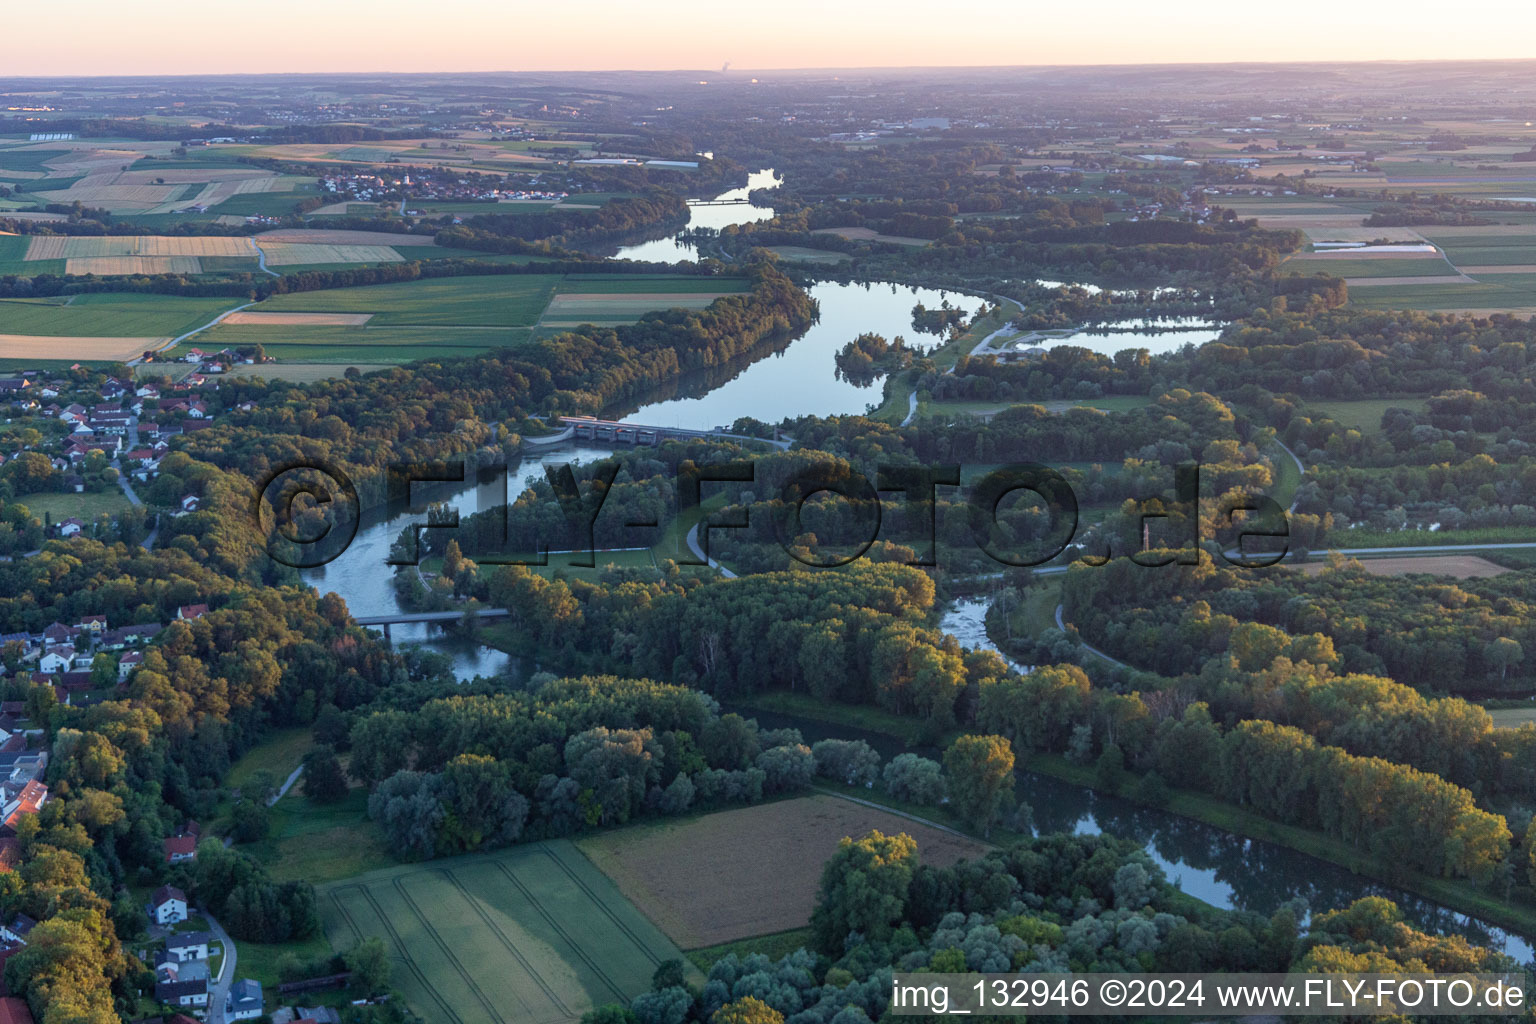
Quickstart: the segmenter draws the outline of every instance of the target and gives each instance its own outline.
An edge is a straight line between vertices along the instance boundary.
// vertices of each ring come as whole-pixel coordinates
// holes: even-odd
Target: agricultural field
[[[832,250],[815,249],[801,246],[782,245],[766,247],[782,260],[793,262],[828,263],[840,262],[850,258],[848,254]]]
[[[205,260],[218,261],[220,269],[256,270],[257,251],[248,238],[181,236],[33,236],[28,241],[23,264],[64,261],[64,273],[75,275],[118,275],[170,273],[197,274],[205,271]]]
[[[337,373],[352,365],[374,368],[429,358],[449,358],[528,343],[537,328],[559,330],[582,323],[625,324],[650,311],[675,307],[703,308],[720,296],[744,290],[745,280],[675,276],[592,275],[572,276],[530,274],[446,278],[273,296],[255,308],[237,313],[195,339],[199,349],[260,344],[279,361],[333,367]],[[248,370],[256,376],[279,377],[283,373],[269,364]],[[303,379],[315,379],[312,371],[300,371]]]
[[[1493,577],[1511,571],[1482,557],[1471,554],[1443,554],[1437,555],[1387,557],[1367,557],[1358,559],[1360,565],[1367,573],[1380,576],[1398,576],[1420,573],[1448,576],[1460,579]],[[1317,575],[1328,569],[1329,563],[1322,561],[1310,561],[1294,567],[1308,575]]]
[[[943,866],[984,854],[987,848],[978,842],[914,822],[889,811],[830,795],[815,795],[705,815],[698,818],[638,826],[581,840],[578,846],[653,921],[682,948],[689,949],[801,927],[809,921],[823,865],[844,837],[864,835],[874,828],[886,833],[906,832],[917,840],[922,863]]]
[[[263,302],[257,311],[266,314],[284,313],[373,314],[367,324],[372,328],[395,326],[530,327],[537,323],[561,279],[559,275],[506,275],[450,278],[277,295]]]
[[[0,338],[6,358],[22,360],[126,360],[203,325],[230,308],[233,300],[226,298],[188,298],[141,294],[91,293],[58,300],[0,300]]]
[[[659,277],[628,275],[583,275],[567,277],[557,288],[540,322],[542,328],[567,328],[589,323],[600,326],[633,322],[645,313],[670,308],[703,309],[723,295],[744,293],[748,284],[742,279],[686,277]]]
[[[382,937],[394,962],[394,982],[418,1015],[445,1024],[551,1024],[576,1020],[596,1006],[627,1000],[649,989],[651,976],[658,964],[682,955],[569,841],[546,841],[496,852],[383,869],[318,888],[318,897],[325,933],[333,948],[346,949],[362,938]]]
[[[881,234],[872,229],[863,227],[835,227],[812,230],[811,234],[834,234],[849,240],[864,241],[874,241],[886,243],[921,247],[930,245],[930,240],[912,237]]]

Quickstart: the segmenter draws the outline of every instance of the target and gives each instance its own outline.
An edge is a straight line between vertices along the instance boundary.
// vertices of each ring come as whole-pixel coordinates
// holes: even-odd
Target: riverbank
[[[1536,936],[1536,902],[1515,903],[1470,885],[1404,871],[1361,852],[1343,842],[1311,830],[1275,822],[1243,808],[1196,791],[1170,789],[1168,802],[1158,805],[1137,801],[1132,793],[1107,792],[1095,786],[1093,765],[1077,765],[1063,756],[1037,753],[1021,758],[1018,768],[1129,803],[1193,820],[1245,838],[1273,844],[1342,868],[1354,875],[1400,889],[1519,936],[1524,941]],[[825,704],[805,694],[779,693],[757,694],[733,702],[744,712],[759,711],[878,734],[910,746],[923,744],[923,724],[874,708]],[[943,748],[959,733],[958,729],[927,742]],[[1516,886],[1516,891],[1532,896],[1528,886]]]

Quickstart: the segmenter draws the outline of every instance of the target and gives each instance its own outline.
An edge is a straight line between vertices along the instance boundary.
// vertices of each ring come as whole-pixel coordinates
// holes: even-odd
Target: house
[[[46,804],[48,797],[48,787],[42,783],[33,778],[25,784],[14,797],[5,804],[0,824],[13,829],[24,815],[35,814]]]
[[[14,996],[7,996],[0,999],[0,1024],[34,1024],[34,1019],[27,1003],[24,999]]]
[[[196,860],[196,846],[198,840],[196,836],[183,834],[169,837],[164,840],[164,846],[166,863],[173,864]]]
[[[164,628],[160,623],[147,623],[120,627],[104,631],[98,638],[98,647],[117,650],[133,644],[148,642]]]
[[[8,941],[21,942],[26,942],[28,935],[37,922],[25,915],[18,913],[9,923],[0,927],[0,937]]]
[[[199,618],[207,614],[210,610],[208,605],[200,603],[186,606],[180,606],[177,611],[177,619],[183,621],[191,621]]]
[[[253,1019],[262,1015],[264,1003],[261,985],[256,980],[246,978],[234,983],[226,1000],[225,1015],[227,1020],[238,1020]]]
[[[210,944],[216,940],[210,932],[200,931],[173,934],[166,939],[165,954],[175,962],[183,962],[208,958]]]
[[[205,1007],[208,1003],[208,980],[205,966],[204,977],[183,979],[174,974],[170,980],[158,981],[155,986],[155,998],[157,1002],[180,1007]]]
[[[119,682],[126,681],[129,676],[143,661],[143,655],[136,651],[131,651],[122,656],[119,660],[117,669]]]
[[[61,623],[55,621],[45,628],[40,635],[45,648],[56,645],[72,643],[75,633]]]
[[[200,505],[200,500],[196,495],[188,494],[182,497],[180,501],[181,509],[186,512],[196,511]]]
[[[67,645],[60,645],[43,654],[39,660],[39,671],[49,674],[61,673],[71,668],[74,656],[74,647]]]
[[[104,615],[89,615],[81,618],[74,626],[77,633],[87,631],[98,635],[106,630],[108,626],[108,618]]]
[[[72,517],[63,521],[59,526],[59,535],[62,537],[74,537],[81,533],[85,525],[80,519]]]
[[[167,885],[157,890],[153,895],[149,907],[150,916],[155,923],[163,925],[175,924],[187,920],[187,901],[184,892],[173,886]]]

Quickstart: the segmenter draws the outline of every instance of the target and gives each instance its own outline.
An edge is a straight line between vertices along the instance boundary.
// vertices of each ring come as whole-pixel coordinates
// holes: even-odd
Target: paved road
[[[210,915],[205,915],[211,932],[221,942],[224,951],[219,977],[210,986],[210,999],[207,1020],[208,1024],[225,1024],[226,1019],[225,1012],[226,1001],[235,976],[237,961],[237,949],[235,944],[219,922]]]
[[[209,322],[169,341],[152,350],[158,352],[168,351],[177,345],[215,326],[230,315],[248,308],[256,303],[252,302],[238,306],[223,312]],[[142,356],[127,361],[126,365],[133,366],[142,363]]]
[[[916,415],[918,406],[918,392],[915,390],[909,394],[909,411],[905,419],[901,422],[900,426],[905,427],[911,424]]]
[[[1091,653],[1117,666],[1128,669],[1130,666],[1082,640],[1082,646]],[[1068,627],[1064,622],[1063,614],[1064,606],[1059,603],[1055,611],[1055,621],[1058,628],[1066,633]],[[1081,642],[1081,634],[1078,638]]]
[[[267,806],[271,807],[286,794],[299,779],[303,771],[302,765],[299,765],[287,778],[276,793],[269,797],[267,801]]]
[[[251,242],[258,255],[258,267],[262,272],[274,277],[281,277],[281,274],[271,271],[267,266],[266,262],[267,258],[263,249],[252,238]],[[403,216],[404,200],[402,200],[402,208],[401,212]]]
[[[1302,479],[1305,477],[1306,468],[1298,456],[1282,442],[1276,437],[1275,442],[1294,462]],[[1294,512],[1296,508],[1297,499],[1293,493],[1293,500],[1289,507],[1289,511]],[[1297,489],[1299,490],[1301,481],[1299,480]]]
[[[688,532],[686,536],[686,542],[689,548],[696,557],[702,559],[707,558],[698,540],[698,527],[696,523]],[[716,569],[726,578],[736,578],[736,574],[712,558],[708,558],[707,562],[709,566]]]

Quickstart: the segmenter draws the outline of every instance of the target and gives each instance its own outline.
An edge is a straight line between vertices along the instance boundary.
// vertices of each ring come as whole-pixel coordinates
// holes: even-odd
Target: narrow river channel
[[[1534,957],[1531,942],[1409,893],[1370,881],[1333,864],[1272,844],[1253,840],[1168,812],[1139,806],[1042,775],[1021,772],[1018,797],[1031,805],[1038,831],[1107,832],[1137,840],[1183,889],[1215,906],[1267,913],[1298,897],[1315,909],[1337,908],[1369,894],[1390,897],[1413,920],[1426,928],[1461,934],[1528,962]],[[865,331],[923,341],[911,328],[911,309],[918,301],[933,307],[946,299],[973,314],[985,300],[958,293],[890,285],[822,283],[808,289],[821,305],[821,321],[773,354],[707,381],[682,383],[674,394],[640,405],[625,416],[635,422],[708,429],[748,415],[773,424],[787,416],[855,414],[881,401],[880,385],[863,390],[837,378],[832,356],[847,342]],[[377,615],[399,610],[385,556],[404,525],[422,517],[406,513],[389,519],[380,511],[366,516],[353,543],[337,561],[302,574],[319,592],[338,592],[355,615]],[[465,515],[515,499],[552,462],[587,462],[612,453],[610,448],[564,445],[528,453],[511,472],[487,484],[465,488],[442,499]],[[469,642],[428,635],[429,626],[394,627],[395,642],[420,642],[451,655],[459,679],[519,671],[507,654]],[[1070,343],[1112,352],[1135,345],[1161,351],[1214,338],[1218,329],[1189,323],[1168,334],[1098,331],[1075,336]],[[845,726],[746,711],[766,727],[797,726],[809,743],[824,738],[864,739],[887,759],[907,749],[890,737]],[[941,624],[965,646],[996,649],[985,634],[985,601],[964,599],[948,609]],[[770,209],[745,205],[694,207],[690,226],[722,227],[772,217]],[[619,258],[674,261],[695,256],[689,245],[668,237],[621,248]],[[744,198],[748,189],[773,187],[778,180],[772,169],[753,173],[747,188],[727,191],[719,198]]]

